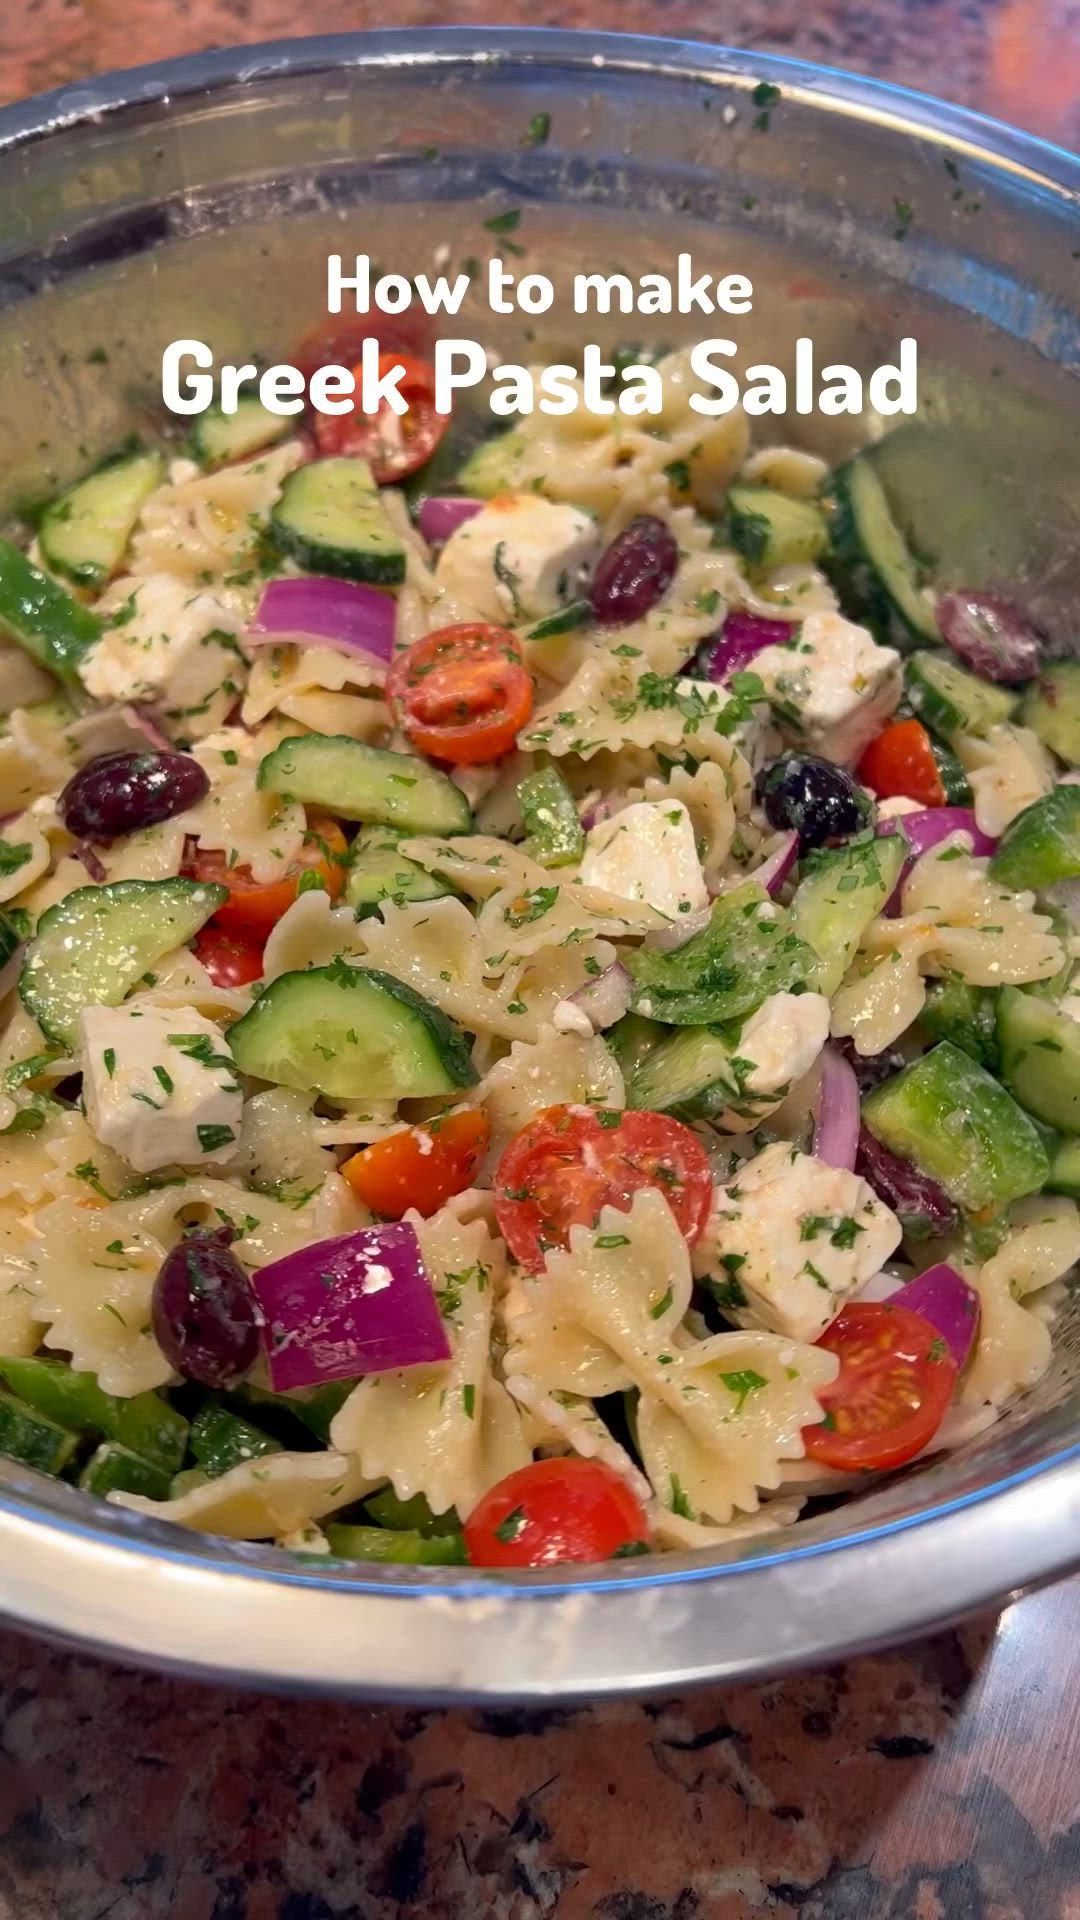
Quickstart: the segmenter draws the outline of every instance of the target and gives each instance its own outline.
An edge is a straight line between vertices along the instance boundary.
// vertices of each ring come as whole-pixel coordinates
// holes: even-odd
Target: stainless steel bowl
[[[759,294],[754,319],[735,324],[749,360],[787,361],[800,331],[816,338],[820,357],[874,367],[911,331],[922,349],[922,415],[890,448],[924,539],[945,578],[1019,581],[1063,637],[1080,589],[1080,457],[1078,449],[1080,162],[1032,138],[909,92],[792,62],[661,40],[540,32],[409,32],[309,40],[202,56],[81,84],[0,113],[0,509],[42,494],[115,442],[156,402],[161,348],[176,335],[206,337],[223,357],[279,354],[322,311],[326,252],[363,250],[411,273],[445,240],[458,258],[481,250],[482,220],[507,202],[524,210],[518,235],[548,273],[603,264],[666,268],[683,245],[706,267],[750,272]],[[797,1526],[712,1557],[680,1557],[504,1578],[455,1571],[337,1570],[143,1521],[7,1464],[0,1467],[0,1608],[11,1621],[66,1642],[233,1682],[376,1698],[534,1700],[677,1688],[828,1660],[933,1628],[1007,1592],[1063,1574],[1080,1561],[1080,1315],[1063,1309],[1052,1373],[987,1435]],[[802,418],[782,430],[833,455],[871,425]],[[534,357],[539,347],[474,310],[470,330]],[[664,328],[669,340],[731,328],[682,320]],[[552,116],[546,145],[520,143],[537,112]],[[762,80],[782,89],[766,118],[751,96]]]

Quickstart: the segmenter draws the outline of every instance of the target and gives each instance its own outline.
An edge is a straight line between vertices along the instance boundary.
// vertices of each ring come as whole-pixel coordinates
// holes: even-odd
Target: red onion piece
[[[897,1303],[920,1315],[936,1328],[947,1344],[958,1369],[962,1370],[968,1359],[977,1334],[980,1314],[980,1299],[974,1288],[948,1263],[939,1263],[929,1268],[905,1285],[897,1296]]]
[[[108,877],[107,870],[98,855],[88,843],[81,841],[76,843],[73,850],[76,858],[81,862],[92,880],[96,883],[104,883]]]
[[[784,838],[778,848],[747,877],[764,887],[770,895],[775,896],[788,877],[798,857],[799,847],[799,835],[792,829]]]
[[[393,654],[395,612],[393,599],[374,588],[335,578],[317,576],[272,580],[264,589],[255,618],[243,638],[248,645],[270,644],[323,645],[349,654],[369,657],[386,666]]]
[[[121,713],[126,722],[143,736],[157,751],[172,751],[174,744],[163,731],[150,709],[132,703],[121,707]]]
[[[434,545],[444,543],[458,527],[473,517],[483,509],[484,501],[464,496],[428,496],[421,504],[418,516],[419,531],[425,540]]]
[[[854,1170],[858,1143],[860,1107],[858,1082],[850,1063],[832,1047],[824,1048],[813,1141],[813,1155],[829,1165],[850,1171]]]
[[[936,603],[935,614],[944,639],[965,665],[989,680],[1010,684],[1030,679],[1039,671],[1045,638],[1023,608],[1001,595],[962,588],[942,595]]]
[[[570,996],[571,1003],[585,1013],[596,1031],[611,1027],[630,1010],[632,986],[631,976],[620,963],[615,963]]]
[[[697,652],[691,671],[699,677],[719,682],[745,667],[759,652],[772,645],[783,644],[793,639],[798,631],[799,622],[771,619],[751,613],[735,611],[728,614],[719,633],[702,643]]]
[[[272,1388],[283,1391],[364,1374],[439,1362],[450,1358],[450,1349],[413,1226],[400,1221],[320,1242],[273,1262],[254,1275],[252,1284],[266,1321],[263,1331]]]

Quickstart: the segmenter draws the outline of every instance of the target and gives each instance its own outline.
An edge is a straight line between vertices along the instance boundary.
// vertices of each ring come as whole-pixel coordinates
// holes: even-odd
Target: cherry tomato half
[[[328,365],[351,367],[360,360],[365,338],[372,336],[378,338],[381,354],[394,354],[396,358],[430,356],[435,335],[433,320],[421,311],[411,308],[400,315],[387,315],[382,312],[327,316],[309,330],[297,346],[292,362],[309,382],[314,372]]]
[[[267,883],[255,882],[248,865],[230,866],[225,852],[198,849],[186,856],[182,870],[187,877],[227,887],[230,897],[213,915],[212,924],[255,941],[264,941],[273,927],[297,898],[302,876],[308,871],[317,875],[324,890],[334,899],[344,891],[347,843],[339,826],[331,819],[320,817],[311,822],[305,835],[302,855],[280,880]]]
[[[364,414],[354,404],[353,411],[338,415],[316,413],[313,426],[315,439],[322,455],[358,455],[369,462],[376,484],[385,485],[400,482],[426,463],[438,445],[448,425],[449,415],[436,412],[434,402],[434,370],[428,362],[402,353],[381,352],[378,366],[380,377],[400,363],[406,368],[397,388],[408,407],[408,413],[399,416],[389,404],[381,405],[375,414]],[[360,367],[352,369],[359,384]]]
[[[705,1226],[711,1204],[712,1180],[706,1153],[693,1133],[682,1123],[664,1115],[641,1111],[615,1112],[561,1104],[539,1112],[506,1148],[495,1175],[496,1215],[501,1232],[515,1258],[532,1272],[541,1270],[547,1249],[568,1246],[571,1226],[594,1226],[605,1206],[629,1212],[635,1193],[649,1187],[663,1193],[687,1241],[693,1245]]]
[[[890,1469],[909,1461],[932,1439],[950,1403],[958,1372],[946,1343],[931,1323],[907,1308],[887,1302],[848,1304],[816,1343],[839,1356],[840,1371],[835,1382],[818,1394],[826,1414],[824,1423],[802,1429],[806,1455],[828,1466],[847,1471]]]
[[[213,983],[220,988],[233,988],[253,983],[263,977],[263,943],[227,931],[211,922],[199,932],[193,943],[194,954],[204,967]]]
[[[576,1457],[543,1459],[519,1469],[490,1489],[464,1523],[465,1540],[472,1565],[494,1567],[533,1567],[569,1562],[594,1562],[609,1559],[623,1549],[647,1544],[649,1526],[642,1504],[618,1473],[600,1461]]]
[[[857,768],[858,778],[880,798],[907,797],[927,808],[943,806],[947,798],[928,731],[917,719],[911,718],[891,724],[867,748]]]
[[[389,1134],[355,1153],[340,1169],[361,1202],[383,1217],[399,1218],[411,1207],[427,1217],[472,1183],[487,1146],[489,1131],[487,1118],[482,1109],[469,1109]]]
[[[417,750],[454,765],[469,765],[493,761],[512,749],[517,734],[528,721],[533,710],[533,686],[512,631],[487,623],[467,623],[436,630],[397,656],[389,670],[385,692],[395,718]]]

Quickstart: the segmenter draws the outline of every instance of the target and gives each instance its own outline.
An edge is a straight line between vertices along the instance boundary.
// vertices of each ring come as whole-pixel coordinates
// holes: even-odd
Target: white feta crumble
[[[754,657],[753,668],[765,685],[776,718],[783,729],[814,752],[841,764],[853,766],[895,710],[902,692],[901,656],[892,648],[878,646],[868,630],[829,610],[809,613],[786,643],[766,648]]]
[[[512,624],[549,614],[577,598],[600,549],[600,535],[595,521],[577,509],[533,494],[507,493],[497,496],[448,538],[436,567],[436,583],[453,598],[491,620]]]
[[[89,1007],[79,1017],[85,1115],[94,1134],[138,1171],[148,1173],[169,1165],[223,1164],[235,1156],[244,1103],[235,1068],[219,1029],[192,1007],[158,1007],[135,999],[118,1008]]]
[[[108,623],[102,636],[82,661],[78,672],[88,692],[98,700],[110,702],[151,701],[162,708],[165,718],[190,737],[201,737],[221,726],[242,687],[246,667],[231,641],[244,625],[243,615],[226,594],[200,589],[193,592],[189,583],[170,573],[154,573],[114,583],[100,608]]]
[[[586,1038],[592,1038],[594,1030],[593,1024],[586,1012],[569,999],[562,999],[556,1003],[551,1016],[552,1024],[557,1032],[574,1033]]]
[[[780,1104],[793,1084],[808,1073],[828,1038],[830,1007],[828,999],[820,994],[779,992],[770,996],[744,1023],[733,1056],[738,1063],[738,1100],[713,1118],[711,1123],[722,1132],[737,1134],[749,1132]]]
[[[691,816],[681,800],[635,802],[589,830],[579,871],[582,884],[603,890],[623,899],[644,902],[677,922],[708,905],[709,896],[697,849]]]
[[[780,1140],[743,1164],[729,1183],[717,1189],[713,1214],[695,1253],[695,1269],[711,1278],[732,1320],[810,1343],[818,1339],[851,1296],[882,1268],[901,1240],[901,1224],[859,1175],[829,1165]]]

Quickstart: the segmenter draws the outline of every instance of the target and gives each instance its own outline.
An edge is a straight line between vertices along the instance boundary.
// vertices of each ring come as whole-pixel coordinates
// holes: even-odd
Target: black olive
[[[772,827],[797,831],[801,850],[818,848],[865,830],[874,823],[874,809],[871,799],[846,769],[816,756],[794,751],[786,753],[759,772],[754,791]]]

